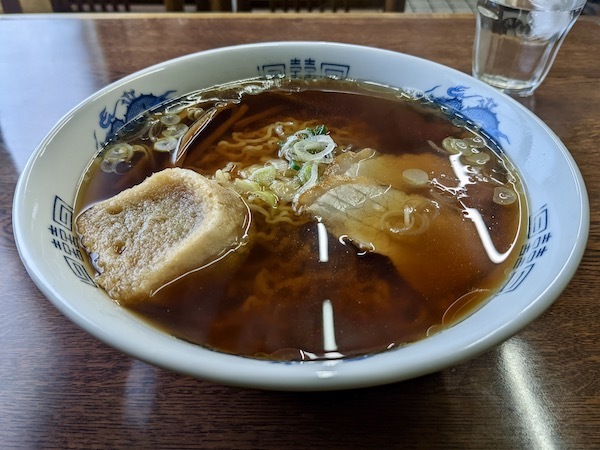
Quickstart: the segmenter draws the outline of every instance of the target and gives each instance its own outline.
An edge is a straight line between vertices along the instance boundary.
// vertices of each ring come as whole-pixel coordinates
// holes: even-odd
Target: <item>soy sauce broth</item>
[[[422,339],[458,322],[484,304],[502,286],[516,260],[527,230],[527,204],[519,176],[495,143],[478,133],[473,124],[465,123],[428,101],[416,100],[398,90],[352,81],[330,80],[280,82],[266,89],[243,89],[243,93],[228,86],[179,98],[144,115],[107,145],[106,149],[124,142],[137,150],[123,168],[107,173],[101,169],[102,157],[96,158],[84,176],[76,201],[77,212],[140,182],[154,172],[173,166],[190,168],[210,177],[232,163],[236,168],[227,173],[235,177],[243,171],[230,155],[218,153],[222,142],[244,143],[247,149],[257,145],[255,139],[265,127],[280,123],[301,127],[308,123],[326,124],[332,138],[344,152],[356,152],[369,147],[384,155],[429,154],[444,158],[446,167],[428,192],[429,200],[456,211],[446,214],[463,214],[462,226],[475,229],[473,221],[466,217],[465,207],[478,210],[497,251],[508,255],[499,263],[482,257],[481,241],[464,246],[460,254],[450,255],[441,262],[419,255],[420,261],[429,261],[423,273],[440,281],[434,295],[425,295],[406,280],[387,256],[357,247],[341,236],[327,235],[328,261],[320,259],[319,226],[315,218],[300,214],[297,223],[270,224],[261,214],[253,214],[255,237],[239,265],[225,261],[174,282],[132,310],[145,321],[181,339],[219,351],[251,357],[290,360],[348,357],[378,352]],[[153,141],[175,120],[189,129],[203,119],[207,124],[182,155],[178,146],[166,152],[153,150]],[[472,154],[461,154],[449,149],[448,138],[458,142],[484,142],[472,151],[487,154],[485,163],[473,162]],[[491,201],[496,188],[502,186],[515,194],[516,200],[507,205]],[[267,154],[276,159],[277,149],[244,156],[246,166],[263,163]],[[410,240],[410,249],[433,247],[426,232]],[[472,180],[460,189],[453,184],[457,167]],[[445,236],[436,236],[436,247],[442,248],[455,238],[451,226]],[[453,286],[454,277],[469,271],[469,285]],[[204,118],[212,106],[217,112],[209,121]],[[423,187],[406,190],[423,195]],[[180,119],[163,120],[176,114]]]

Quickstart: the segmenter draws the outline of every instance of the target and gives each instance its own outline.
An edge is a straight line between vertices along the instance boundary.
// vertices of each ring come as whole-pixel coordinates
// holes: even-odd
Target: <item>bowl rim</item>
[[[411,356],[415,362],[410,369],[402,368],[400,377],[396,370],[374,370],[370,364],[355,364],[353,371],[340,371],[339,365],[377,358],[389,369],[401,369],[402,361],[394,360],[395,350],[359,358],[291,363],[263,361],[206,350],[218,364],[214,367],[203,364],[175,361],[166,353],[157,354],[123,341],[117,336],[100,327],[88,317],[83,316],[64,298],[64,294],[48,284],[42,268],[30,253],[21,214],[33,168],[39,155],[51,144],[55,136],[88,104],[120,86],[166,67],[210,54],[259,48],[280,47],[299,47],[354,48],[364,51],[374,51],[427,63],[448,70],[462,78],[469,77],[469,82],[490,91],[490,87],[464,73],[432,61],[399,52],[361,45],[321,41],[278,41],[272,42],[245,44],[211,49],[180,56],[147,67],[111,83],[84,99],[60,119],[34,150],[18,180],[13,201],[13,231],[19,255],[31,278],[41,291],[61,313],[96,338],[133,357],[175,372],[229,385],[280,390],[335,390],[379,385],[424,375],[464,361],[492,348],[515,334],[542,314],[559,296],[576,272],[586,247],[589,231],[589,202],[583,179],[574,159],[562,142],[544,122],[512,98],[497,92],[510,106],[519,110],[536,123],[553,141],[568,165],[579,192],[580,210],[576,242],[554,280],[520,314],[474,341],[445,355],[438,353],[436,361],[428,360],[427,353],[417,354],[427,339],[410,344]],[[194,351],[200,347],[177,340],[178,345],[194,347]],[[248,371],[240,378],[240,363]]]

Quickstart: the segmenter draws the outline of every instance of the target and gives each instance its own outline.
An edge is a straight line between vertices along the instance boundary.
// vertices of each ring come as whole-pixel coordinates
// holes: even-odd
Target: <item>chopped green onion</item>
[[[314,164],[307,163],[302,166],[298,173],[298,176],[302,183],[306,183],[310,178],[313,165]]]
[[[155,140],[153,147],[156,151],[163,152],[169,152],[173,150],[177,147],[178,143],[178,139],[171,136],[169,136],[156,141]]]
[[[402,175],[405,181],[412,185],[417,186],[425,186],[429,181],[429,177],[427,173],[423,170],[415,168],[410,168],[412,169],[407,169],[403,171]]]
[[[279,155],[290,161],[301,162],[316,161],[322,163],[330,163],[333,157],[333,153],[337,145],[328,134],[321,134],[327,129],[324,125],[314,129],[308,128],[297,132],[287,138],[280,148]]]
[[[282,159],[277,158],[276,160],[275,158],[267,161],[266,165],[270,165],[274,167],[279,173],[288,169],[288,162]]]
[[[295,193],[301,186],[297,179],[289,179],[285,180],[276,180],[271,184],[270,189],[281,201],[286,202],[291,202]]]
[[[484,139],[479,136],[474,136],[476,137],[468,138],[464,139],[464,142],[468,145],[473,148],[481,148],[485,147],[485,143]]]
[[[184,135],[188,131],[189,127],[185,124],[181,123],[176,123],[178,124],[171,125],[161,131],[162,136],[178,138]],[[174,116],[177,117],[179,116]]]
[[[327,128],[324,124],[320,124],[313,128],[307,128],[306,130],[309,134],[310,135],[322,135],[327,134],[328,130]]]
[[[267,190],[268,191],[255,191],[250,194],[249,198],[251,201],[253,197],[261,199],[261,200],[269,205],[269,206],[274,207],[277,205],[278,200],[276,195],[272,192]]]
[[[490,159],[491,158],[489,154],[487,153],[482,152],[478,153],[474,153],[468,156],[466,159],[468,162],[479,165],[483,165],[487,163]]]
[[[260,185],[256,182],[245,179],[236,178],[234,181],[234,187],[237,192],[244,193],[252,193],[260,190]]]
[[[263,186],[267,187],[271,185],[271,184],[275,179],[277,174],[277,170],[272,166],[267,166],[258,169],[252,172],[249,179],[258,183]]]
[[[512,190],[506,187],[501,186],[494,189],[493,198],[494,202],[500,205],[509,205],[513,203],[517,200],[517,194]]]
[[[132,157],[133,153],[133,147],[126,143],[119,143],[106,149],[103,155],[103,159],[107,161],[113,162],[128,161]]]
[[[174,114],[170,114],[162,116],[161,116],[159,120],[164,124],[168,126],[174,125],[179,123],[181,119],[178,115]]]
[[[307,138],[299,139],[297,135],[293,135],[286,141],[281,150],[282,155],[288,159],[297,161],[306,162],[311,161],[328,162],[327,160],[333,152],[336,146],[335,142],[327,135],[308,136]]]
[[[463,140],[450,137],[446,137],[442,142],[442,147],[448,152],[452,154],[461,154],[467,156],[473,153],[473,148],[468,143]]]

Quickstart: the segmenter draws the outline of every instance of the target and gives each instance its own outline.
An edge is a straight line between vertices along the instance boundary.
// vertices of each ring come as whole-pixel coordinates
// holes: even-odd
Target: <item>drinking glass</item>
[[[585,4],[585,0],[477,0],[477,23],[473,59],[473,76],[511,95],[520,96],[529,96],[540,85],[546,76],[566,35],[580,14]]]

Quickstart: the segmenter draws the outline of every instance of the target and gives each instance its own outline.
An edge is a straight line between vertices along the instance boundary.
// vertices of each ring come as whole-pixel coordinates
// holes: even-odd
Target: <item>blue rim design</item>
[[[136,94],[135,90],[131,89],[123,92],[122,96],[116,101],[109,113],[106,106],[99,114],[99,125],[101,129],[106,129],[107,133],[102,141],[109,140],[115,137],[116,133],[125,125],[130,122],[138,116],[151,108],[158,105],[168,99],[176,90],[168,90],[159,95],[151,94]],[[97,145],[101,143],[96,139]]]
[[[509,137],[499,130],[500,123],[498,119],[497,114],[494,110],[498,105],[493,98],[476,94],[468,95],[468,90],[471,88],[461,85],[453,86],[446,89],[445,95],[434,95],[434,92],[440,89],[440,84],[424,92],[424,96],[434,102],[447,107],[473,123],[498,142],[503,139],[508,143],[510,143]]]

